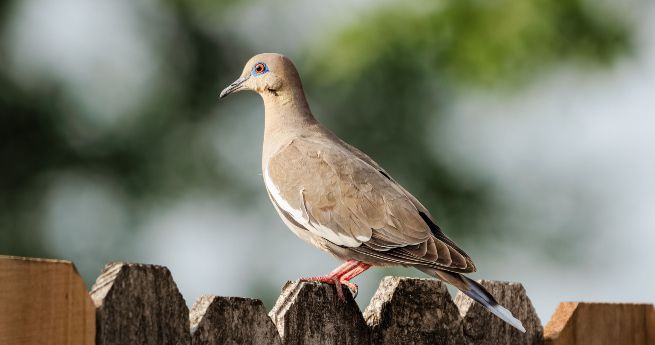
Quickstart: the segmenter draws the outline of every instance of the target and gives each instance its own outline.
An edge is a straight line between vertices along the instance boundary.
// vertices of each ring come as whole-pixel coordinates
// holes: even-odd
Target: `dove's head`
[[[292,62],[286,57],[282,55],[274,53],[264,53],[252,57],[246,64],[240,77],[222,91],[219,97],[223,98],[230,94],[244,90],[249,90],[257,92],[265,99],[275,100],[277,98],[289,98],[298,92],[302,93],[302,87],[298,73]]]

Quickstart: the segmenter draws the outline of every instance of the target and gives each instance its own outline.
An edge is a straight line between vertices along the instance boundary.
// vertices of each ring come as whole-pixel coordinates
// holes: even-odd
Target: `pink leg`
[[[368,269],[371,265],[355,260],[349,260],[325,276],[301,278],[301,281],[317,281],[331,284],[335,284],[337,290],[337,294],[340,300],[346,301],[341,288],[341,284],[345,285],[353,292],[353,296],[356,297],[358,290],[358,288],[356,284],[350,282],[350,280]]]
[[[353,297],[356,297],[358,293],[358,286],[355,284],[349,281],[354,278],[358,275],[362,273],[372,266],[362,262],[358,262],[358,264],[350,270],[340,277],[340,282],[349,287],[353,293]]]

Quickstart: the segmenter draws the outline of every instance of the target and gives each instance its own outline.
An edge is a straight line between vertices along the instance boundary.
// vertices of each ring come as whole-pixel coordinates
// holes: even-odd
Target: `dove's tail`
[[[453,285],[469,297],[482,305],[492,313],[510,325],[524,333],[526,332],[521,322],[513,316],[511,312],[498,303],[492,295],[482,286],[478,283],[463,275],[458,273],[442,271],[431,268],[417,267],[420,270],[430,275],[445,281]]]

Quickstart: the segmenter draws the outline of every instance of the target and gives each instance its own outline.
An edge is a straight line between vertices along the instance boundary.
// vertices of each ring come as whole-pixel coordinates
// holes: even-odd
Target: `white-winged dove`
[[[494,297],[479,284],[464,275],[476,270],[473,260],[442,232],[427,209],[374,161],[364,153],[340,139],[315,119],[306,100],[299,75],[293,63],[287,57],[277,54],[268,53],[256,55],[248,61],[240,77],[221,92],[220,98],[241,90],[252,90],[261,95],[265,105],[265,123],[262,162],[264,180],[270,199],[285,224],[300,238],[346,262],[327,275],[305,279],[335,284],[342,299],[340,285],[344,284],[356,293],[358,287],[349,281],[372,266],[410,266],[453,285],[496,315],[519,330],[525,332],[521,322],[506,309],[497,303]]]

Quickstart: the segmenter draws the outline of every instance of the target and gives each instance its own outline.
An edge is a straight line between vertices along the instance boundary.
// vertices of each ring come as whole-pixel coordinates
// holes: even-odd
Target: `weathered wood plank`
[[[523,323],[526,333],[522,333],[489,312],[482,306],[460,292],[456,295],[455,304],[459,307],[463,320],[463,333],[468,344],[484,345],[531,344],[529,345],[543,344],[543,327],[525,290],[520,283],[513,283],[481,280],[480,283],[496,298],[499,303],[511,311],[513,315]]]
[[[276,326],[285,345],[317,344],[328,345],[346,345],[350,344],[357,345],[366,344],[370,342],[369,330],[357,305],[349,292],[344,286],[346,299],[344,303],[337,298],[335,287],[327,284],[312,282],[289,282],[285,286],[276,304],[269,314]]]
[[[372,344],[388,345],[395,344],[432,344],[455,345],[463,343],[460,314],[444,284],[437,280],[427,279],[392,277],[385,277],[381,282],[379,287],[365,311],[364,316],[371,329]]]
[[[568,345],[593,344],[597,345],[626,344],[640,345],[655,344],[655,310],[652,304],[621,304],[599,303],[563,302],[559,306],[546,326],[544,332],[544,337],[547,345]]]
[[[274,324],[268,315],[264,306],[260,300],[237,297],[225,297],[204,295],[197,300],[191,310],[190,314],[192,345],[214,345],[218,344],[235,345],[281,345],[281,340]]]
[[[69,261],[0,256],[0,344],[5,345],[32,344],[65,345],[93,345],[95,336],[95,309],[84,284],[73,264]]]
[[[96,345],[190,345],[189,312],[184,300],[171,276],[169,270],[163,266],[122,263],[107,264],[102,273],[97,279],[90,294],[97,308],[96,314],[97,328]]]

